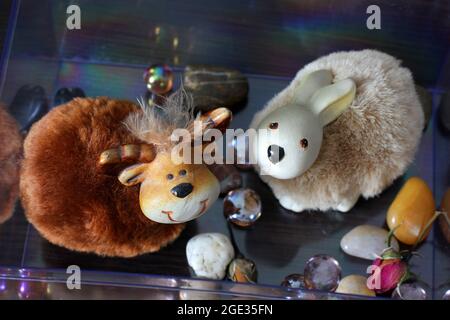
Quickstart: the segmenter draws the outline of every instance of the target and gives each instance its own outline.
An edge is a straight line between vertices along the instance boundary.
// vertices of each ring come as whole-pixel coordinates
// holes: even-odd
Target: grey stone
[[[239,71],[222,67],[201,65],[188,65],[183,75],[183,84],[186,91],[192,95],[194,104],[196,108],[206,111],[218,107],[226,107],[231,109],[245,102],[248,93],[249,87],[247,78]]]

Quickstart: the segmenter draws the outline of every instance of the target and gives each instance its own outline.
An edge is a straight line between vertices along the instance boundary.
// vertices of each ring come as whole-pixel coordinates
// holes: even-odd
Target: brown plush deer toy
[[[185,128],[189,131],[195,119],[200,122],[203,129],[226,128],[231,118],[231,113],[225,108],[216,109],[194,119],[189,98],[179,90],[168,98],[164,106],[160,107],[137,106],[133,103],[104,98],[88,99],[76,99],[53,110],[33,126],[24,143],[24,159],[21,177],[21,194],[27,217],[43,236],[53,243],[78,251],[93,252],[100,255],[129,257],[148,252],[153,252],[177,238],[186,222],[202,215],[217,198],[220,190],[218,181],[205,164],[174,163],[170,154],[175,144],[170,138],[174,129]]]

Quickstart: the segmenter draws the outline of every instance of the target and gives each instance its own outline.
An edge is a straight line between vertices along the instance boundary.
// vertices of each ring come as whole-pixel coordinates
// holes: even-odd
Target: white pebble
[[[234,249],[228,237],[219,233],[203,233],[191,238],[188,242],[186,248],[186,253],[189,266],[194,270],[196,276],[201,277],[219,280],[225,278],[226,269],[228,265],[234,257]]]
[[[364,259],[372,260],[379,256],[387,246],[386,242],[388,235],[388,231],[378,227],[370,225],[360,225],[348,232],[341,240],[340,244],[343,251],[350,255]],[[398,251],[399,245],[396,239],[392,236],[391,242],[391,246]]]

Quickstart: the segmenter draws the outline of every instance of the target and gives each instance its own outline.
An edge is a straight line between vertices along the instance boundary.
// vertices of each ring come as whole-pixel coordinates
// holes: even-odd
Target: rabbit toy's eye
[[[273,122],[269,124],[269,128],[272,129],[278,129],[278,123],[277,122]]]
[[[308,146],[308,140],[305,138],[304,138],[300,140],[300,146],[302,149],[306,149]]]

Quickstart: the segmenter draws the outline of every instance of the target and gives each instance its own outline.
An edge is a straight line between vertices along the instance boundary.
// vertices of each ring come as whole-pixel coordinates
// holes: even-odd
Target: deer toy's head
[[[139,145],[126,145],[104,151],[100,156],[99,164],[104,168],[122,163],[132,164],[119,173],[118,179],[125,186],[140,185],[140,207],[146,217],[159,223],[171,224],[187,222],[203,215],[219,196],[220,190],[219,182],[204,163],[191,163],[187,161],[179,161],[179,158],[174,159],[174,143],[169,141],[174,129],[185,128],[188,134],[193,140],[193,121],[197,121],[201,126],[202,130],[217,129],[225,130],[231,119],[231,112],[225,108],[215,109],[194,119],[191,116],[191,111],[186,104],[187,97],[184,93],[178,92],[167,100],[165,106],[157,110],[153,107],[143,106],[144,112],[130,116],[126,122],[126,124],[134,135],[146,143]],[[192,141],[186,141],[189,149]]]
[[[157,154],[151,162],[134,165],[123,170],[119,176],[119,181],[126,186],[130,186],[140,184],[140,203],[141,209],[145,216],[154,221],[161,223],[180,223],[189,221],[201,216],[211,205],[218,198],[220,191],[219,182],[206,166],[201,164],[173,164],[170,153],[163,152]]]
[[[335,120],[350,106],[354,98],[356,90],[354,82],[350,79],[341,80],[333,83],[333,76],[330,70],[320,70],[311,73],[304,77],[297,86],[292,100],[288,104],[276,109],[270,113],[259,123],[257,141],[251,148],[257,162],[261,175],[268,175],[280,179],[291,179],[300,175],[310,168],[317,158],[321,147],[323,135],[323,127]]]

